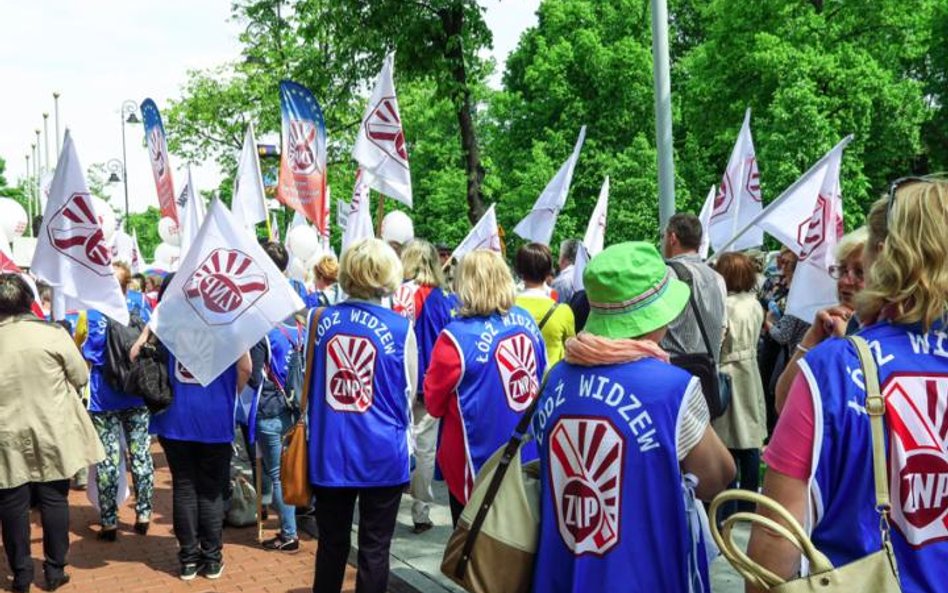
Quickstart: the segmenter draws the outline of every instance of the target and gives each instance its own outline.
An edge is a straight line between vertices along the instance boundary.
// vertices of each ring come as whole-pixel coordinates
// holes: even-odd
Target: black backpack
[[[141,347],[136,361],[132,363],[131,370],[128,376],[124,391],[129,394],[141,397],[152,414],[160,413],[170,406],[173,400],[173,391],[168,370],[169,356],[164,346],[153,334]]]
[[[103,367],[103,375],[108,384],[114,389],[128,393],[125,388],[127,384],[132,365],[129,355],[132,347],[144,330],[145,324],[137,311],[131,313],[128,326],[123,325],[107,317],[105,360]]]

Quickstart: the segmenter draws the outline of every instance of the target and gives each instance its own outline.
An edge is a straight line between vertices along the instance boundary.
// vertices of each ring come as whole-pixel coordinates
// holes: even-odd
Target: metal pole
[[[36,141],[36,146],[37,182],[42,172],[43,168],[43,164],[41,158],[41,133],[40,129],[35,129]]]
[[[127,175],[126,137],[125,134],[125,110],[124,106],[120,111],[122,138],[122,174],[124,186],[125,212],[125,217],[123,221],[123,228],[125,228],[128,223],[129,211],[129,205]]]
[[[43,127],[44,149],[45,153],[44,156],[46,163],[47,170],[51,170],[50,163],[48,135],[48,121],[49,113],[43,113]]]
[[[60,96],[60,92],[53,92],[54,104],[55,129],[56,137],[56,142],[55,144],[56,148],[57,160],[61,150],[61,142],[60,125],[59,118],[58,99]]]
[[[28,206],[27,210],[28,214],[28,226],[29,236],[33,236],[32,230],[33,224],[33,188],[30,179],[31,175],[30,162],[30,156],[28,153],[25,157],[26,165],[26,178],[28,190],[27,198]]]
[[[662,230],[675,211],[673,149],[672,141],[671,100],[670,86],[667,0],[651,0],[652,33],[656,123],[656,142],[658,166],[659,198],[659,213],[660,225]]]

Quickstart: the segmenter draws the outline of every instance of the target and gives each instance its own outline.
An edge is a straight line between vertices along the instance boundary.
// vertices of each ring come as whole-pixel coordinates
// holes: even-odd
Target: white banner
[[[762,209],[759,174],[750,127],[750,109],[748,108],[741,128],[724,173],[711,211],[709,233],[710,241],[716,252],[720,251],[737,233],[760,213]],[[763,233],[756,228],[744,233],[729,247],[733,250],[742,250],[759,247],[763,244]]]
[[[255,225],[265,221],[267,217],[264,189],[253,127],[251,123],[247,128],[240,157],[231,209],[233,215],[239,225],[246,227],[256,238]]]
[[[599,194],[596,205],[589,220],[583,243],[588,251],[589,258],[594,256],[603,250],[604,244],[605,234],[607,226],[608,202],[610,187],[610,181],[608,175],[604,181]]]
[[[467,253],[480,249],[486,249],[497,252],[501,252],[501,242],[495,214],[495,204],[492,204],[482,217],[465,238],[455,249],[451,257],[459,260]]]

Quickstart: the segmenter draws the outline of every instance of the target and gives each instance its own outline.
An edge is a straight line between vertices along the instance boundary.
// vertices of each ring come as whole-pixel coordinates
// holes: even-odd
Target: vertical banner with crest
[[[141,107],[149,156],[153,172],[162,217],[168,217],[178,222],[172,174],[165,133],[159,111],[154,101],[149,98],[142,102]]]
[[[279,201],[299,212],[312,222],[322,234],[326,229],[325,202],[326,198],[326,134],[322,110],[310,91],[297,83],[285,80],[280,83],[280,94],[283,142],[276,196]]]

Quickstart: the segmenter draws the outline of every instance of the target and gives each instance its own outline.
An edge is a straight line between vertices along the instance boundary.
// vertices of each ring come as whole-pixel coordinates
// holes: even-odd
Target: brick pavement
[[[316,542],[304,535],[301,550],[293,556],[264,550],[256,544],[256,528],[224,528],[224,575],[218,580],[212,581],[200,576],[190,583],[178,580],[177,545],[171,530],[171,493],[170,474],[160,448],[155,446],[156,474],[154,512],[151,528],[147,536],[141,536],[132,531],[134,520],[133,498],[120,509],[119,541],[112,543],[97,541],[98,515],[87,499],[85,492],[72,491],[70,495],[70,546],[68,571],[73,581],[60,589],[64,593],[228,593],[243,592],[266,593],[307,593],[311,590]],[[33,591],[42,590],[42,535],[38,514],[33,512],[32,547],[36,576]],[[12,577],[3,558],[0,562],[0,587],[8,590]],[[350,565],[343,591],[354,591],[355,573]],[[279,524],[271,512],[266,534],[273,532]]]

